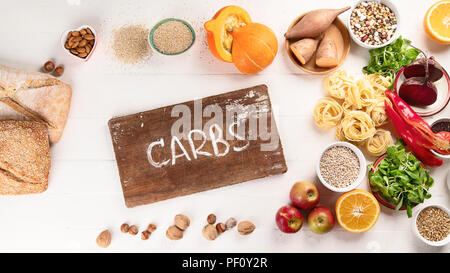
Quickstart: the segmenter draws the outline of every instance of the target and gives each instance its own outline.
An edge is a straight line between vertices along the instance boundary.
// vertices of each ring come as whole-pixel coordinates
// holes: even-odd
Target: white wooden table
[[[372,230],[363,234],[351,234],[337,225],[332,232],[325,235],[316,235],[305,225],[300,232],[293,235],[282,234],[276,227],[274,216],[279,207],[288,203],[288,194],[293,183],[300,180],[312,181],[319,185],[314,168],[320,150],[334,140],[334,129],[324,133],[313,124],[312,112],[317,99],[325,95],[322,85],[322,76],[305,75],[291,63],[284,49],[283,33],[294,18],[305,11],[321,8],[338,8],[353,2],[341,0],[300,1],[252,0],[230,1],[199,0],[167,1],[91,1],[83,0],[51,1],[1,0],[0,33],[0,63],[37,71],[46,60],[54,58],[67,68],[62,78],[73,86],[72,107],[66,129],[61,141],[52,148],[52,165],[49,189],[45,193],[38,195],[0,197],[0,251],[59,251],[69,252],[106,251],[169,252],[178,251],[201,252],[368,252],[450,252],[450,246],[439,248],[428,247],[414,237],[411,229],[412,223],[405,212],[397,212],[384,208],[377,223]],[[110,117],[128,114],[246,87],[263,83],[268,85],[272,103],[277,110],[278,126],[288,166],[286,174],[130,209],[125,207],[107,124]],[[215,60],[207,48],[203,23],[211,17],[223,6],[233,3],[244,7],[256,22],[264,23],[274,30],[279,39],[279,52],[273,64],[260,74],[253,76],[241,75],[233,65]],[[112,60],[108,47],[112,29],[127,23],[143,23],[150,27],[165,17],[179,17],[191,22],[198,34],[194,47],[184,54],[173,58],[155,54],[148,64],[138,67],[122,67]],[[427,50],[449,69],[449,47],[436,45],[426,38],[422,25],[422,17],[432,1],[411,0],[396,1],[404,23],[401,33],[417,46]],[[89,63],[75,64],[60,48],[60,36],[65,30],[87,23],[98,32],[99,44]],[[207,215],[212,211],[223,221],[232,216],[240,220],[249,219],[258,227],[252,235],[243,237],[236,232],[227,232],[213,242],[206,241],[200,234]],[[445,180],[450,165],[447,161],[443,166],[431,172],[437,183],[432,189],[433,198],[425,202],[450,205],[449,193]],[[168,241],[164,234],[178,212],[190,216],[191,226],[181,241]],[[352,43],[350,53],[342,68],[358,76],[368,59],[368,52]],[[158,230],[146,241],[119,233],[119,227],[124,221],[144,228],[151,222],[158,224]],[[105,228],[113,230],[113,242],[108,250],[99,249],[95,243],[96,235]],[[333,208],[338,195],[319,186],[322,204]],[[439,116],[450,116],[450,107],[446,108]],[[367,189],[367,181],[360,186]],[[340,17],[347,18],[348,12]]]

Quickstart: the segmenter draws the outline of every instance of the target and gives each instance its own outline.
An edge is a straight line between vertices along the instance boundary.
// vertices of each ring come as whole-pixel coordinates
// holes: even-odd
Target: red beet
[[[399,96],[406,102],[410,105],[415,106],[420,106],[424,107],[432,104],[436,101],[437,97],[437,90],[433,82],[422,77],[413,77],[404,81],[400,87],[399,92]]]
[[[414,77],[425,77],[426,73],[425,69],[427,61],[426,58],[419,58],[410,64],[406,66],[403,72],[404,77],[408,79]],[[439,63],[432,57],[431,56],[428,60],[428,66],[429,72],[428,78],[430,81],[435,82],[439,80],[443,75],[443,70]]]

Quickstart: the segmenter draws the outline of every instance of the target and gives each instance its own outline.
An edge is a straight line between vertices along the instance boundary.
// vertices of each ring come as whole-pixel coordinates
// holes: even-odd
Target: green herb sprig
[[[396,211],[405,205],[408,217],[412,217],[412,208],[416,205],[424,202],[424,200],[431,197],[429,190],[435,182],[427,169],[421,166],[421,162],[413,155],[409,152],[406,153],[404,143],[400,141],[395,145],[388,147],[386,156],[379,164],[373,173],[374,168],[373,164],[369,164],[369,180],[372,191],[377,193],[388,202],[396,206]]]
[[[368,65],[363,68],[363,71],[368,74],[380,74],[386,77],[389,77],[391,81],[391,85],[388,89],[392,90],[393,82],[396,74],[402,67],[407,65],[414,61],[420,53],[420,51],[414,48],[410,47],[411,40],[404,39],[403,40],[401,36],[392,43],[386,46],[379,48],[369,50],[370,55],[370,59]]]

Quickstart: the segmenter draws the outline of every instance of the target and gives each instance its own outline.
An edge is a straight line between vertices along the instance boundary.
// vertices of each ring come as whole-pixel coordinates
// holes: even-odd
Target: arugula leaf
[[[414,61],[420,53],[420,51],[414,48],[410,48],[411,40],[404,39],[403,40],[401,36],[392,43],[386,46],[379,48],[369,50],[370,56],[368,65],[363,68],[363,71],[368,74],[380,74],[384,76],[389,77],[391,81],[391,85],[388,89],[392,89],[393,85],[393,81],[396,74],[402,67],[407,65]]]
[[[369,165],[369,183],[372,191],[377,193],[384,199],[396,207],[394,208],[398,210],[403,207],[406,207],[408,217],[412,217],[412,207],[423,202],[427,199],[431,197],[429,190],[434,183],[427,169],[421,166],[421,162],[413,155],[405,150],[404,142],[400,141],[396,144],[388,147],[386,156],[378,165],[376,170],[373,165]]]

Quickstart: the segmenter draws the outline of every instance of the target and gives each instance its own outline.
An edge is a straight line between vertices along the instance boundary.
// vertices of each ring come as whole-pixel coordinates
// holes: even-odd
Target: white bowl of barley
[[[347,192],[357,188],[366,177],[367,166],[366,160],[361,150],[354,145],[346,142],[334,142],[326,147],[321,153],[318,161],[316,167],[316,172],[319,179],[322,184],[327,188],[332,191],[337,192]],[[358,173],[352,173],[351,175],[356,177],[351,182],[347,182],[345,186],[340,185],[339,181],[335,181],[338,183],[334,183],[331,181],[327,181],[326,177],[330,177],[330,174],[322,173],[321,169],[321,165],[322,159],[328,150],[335,147],[345,147],[352,151],[356,157],[359,164],[359,169]],[[343,171],[335,172],[336,177],[332,178],[339,180],[347,175],[348,168],[344,165],[338,168]],[[338,165],[347,160],[349,160],[344,157],[347,155],[343,155],[342,161],[338,161],[333,165]],[[336,156],[339,158],[339,155]]]

